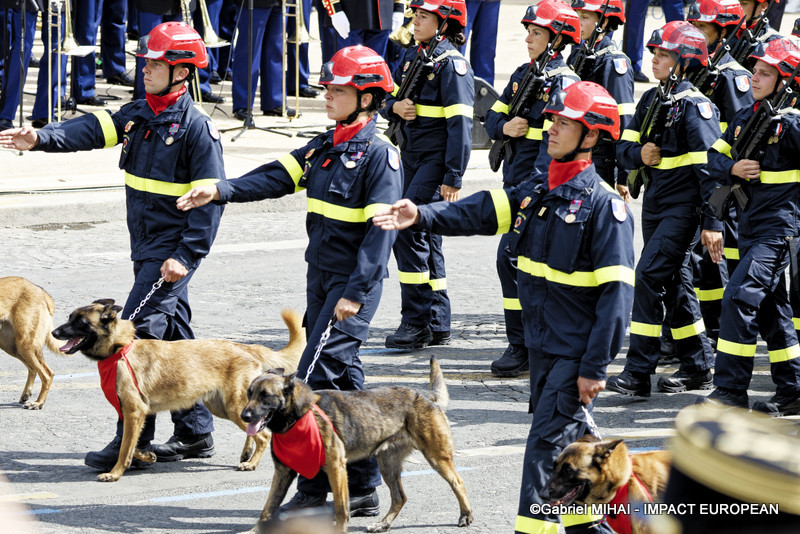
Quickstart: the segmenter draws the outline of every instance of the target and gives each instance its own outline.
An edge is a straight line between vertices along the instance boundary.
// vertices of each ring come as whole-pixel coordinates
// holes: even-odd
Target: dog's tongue
[[[71,339],[63,346],[59,348],[60,352],[67,352],[74,348],[83,338],[82,337],[78,337],[76,338]]]
[[[253,423],[248,423],[246,428],[246,432],[248,436],[253,436],[257,434],[261,430],[263,426],[263,420]]]

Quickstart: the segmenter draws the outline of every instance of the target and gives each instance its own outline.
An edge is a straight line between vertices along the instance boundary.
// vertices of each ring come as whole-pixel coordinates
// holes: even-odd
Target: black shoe
[[[263,111],[263,116],[271,116],[280,117],[284,116],[283,109],[280,105],[270,110]],[[295,109],[287,107],[286,110],[286,117],[291,118],[296,118],[301,115]]]
[[[219,84],[223,81],[222,80],[221,76],[215,71],[211,71],[209,79],[209,83],[214,84]]]
[[[9,129],[14,128],[14,125],[12,121],[7,119],[0,119],[0,131],[3,131]]]
[[[314,98],[320,95],[320,92],[310,87],[303,87],[305,88],[300,88],[299,92],[299,96],[307,98]],[[296,94],[293,89],[287,92],[288,96],[294,97]]]
[[[116,435],[113,440],[100,451],[94,451],[87,453],[85,460],[85,464],[90,467],[105,472],[111,471],[118,461],[122,438]],[[151,467],[154,463],[143,462],[133,457],[130,469],[145,469]],[[150,448],[147,446],[139,446],[140,449]]]
[[[321,508],[330,506],[326,501],[327,497],[327,493],[317,494],[307,493],[299,489],[296,494],[287,502],[278,508],[275,512],[274,517],[280,518],[280,514],[292,512],[303,509]]]
[[[248,117],[248,113],[247,109],[241,108],[240,109],[236,109],[233,113],[235,118],[239,120],[244,120]]]
[[[371,517],[379,515],[380,509],[377,491],[373,488],[367,494],[350,494],[349,499],[350,517]]]
[[[134,87],[135,83],[133,78],[126,73],[124,72],[118,74],[110,76],[107,80],[109,84],[126,86],[127,87]]]
[[[212,435],[209,433],[204,435],[198,436],[184,440],[173,435],[166,444],[156,445],[151,445],[149,450],[155,454],[158,462],[169,462],[181,460],[185,458],[208,458],[213,456],[215,452]]]
[[[100,98],[96,96],[91,96],[84,100],[80,101],[76,100],[77,105],[81,105],[94,106],[103,107],[107,105],[106,100]]]
[[[789,395],[774,395],[768,402],[758,401],[753,404],[753,410],[765,413],[777,417],[800,414],[800,392]]]
[[[631,396],[650,397],[651,393],[651,381],[649,373],[632,372],[625,369],[620,375],[611,377],[607,380],[606,389],[626,395]]]
[[[650,83],[649,79],[643,72],[639,71],[634,73],[634,80],[635,82],[646,83]]]
[[[447,331],[433,331],[431,341],[429,342],[429,346],[446,345],[450,345],[451,341],[451,334],[449,330]]]
[[[668,377],[660,377],[657,384],[658,392],[675,393],[690,390],[708,390],[713,389],[713,376],[711,370],[690,373],[680,369]]]
[[[432,340],[433,335],[429,326],[416,326],[402,322],[395,333],[388,336],[385,341],[386,348],[410,349],[423,348],[429,345]]]
[[[745,409],[749,409],[749,401],[747,391],[730,390],[722,387],[717,387],[711,394],[706,397],[702,397],[697,400],[695,404],[712,403],[741,408]]]
[[[46,118],[41,118],[39,119],[32,119],[31,122],[31,126],[38,129],[42,128],[48,124],[49,120]]]
[[[499,377],[515,377],[529,370],[529,357],[527,349],[524,345],[509,344],[502,356],[491,364],[490,368],[492,375]]]
[[[211,92],[206,93],[202,93],[201,97],[201,101],[206,103],[210,103],[217,104],[225,103],[226,99]]]

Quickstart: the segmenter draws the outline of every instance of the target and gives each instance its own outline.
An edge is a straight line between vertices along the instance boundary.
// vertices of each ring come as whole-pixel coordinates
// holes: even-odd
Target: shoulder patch
[[[463,59],[453,59],[452,61],[455,72],[459,75],[462,76],[466,74],[468,69],[467,62]]]
[[[399,169],[400,165],[400,159],[398,154],[396,150],[392,148],[387,148],[387,160],[389,167],[395,171]]]
[[[220,133],[213,121],[210,120],[206,122],[210,136],[215,140],[219,140],[220,138]]]
[[[628,70],[628,66],[627,62],[625,58],[614,58],[613,62],[615,71],[621,75],[625,74]]]
[[[747,74],[743,74],[735,77],[735,83],[736,89],[740,92],[746,92],[750,90],[751,85],[750,80],[750,76]]]
[[[627,211],[625,203],[622,199],[618,198],[612,198],[611,201],[612,212],[615,218],[620,222],[624,222],[627,218]]]
[[[698,110],[701,117],[705,119],[709,119],[713,117],[713,110],[710,102],[706,101],[698,103]]]

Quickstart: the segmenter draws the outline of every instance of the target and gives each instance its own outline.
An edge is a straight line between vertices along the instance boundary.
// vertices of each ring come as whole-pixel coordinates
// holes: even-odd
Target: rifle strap
[[[457,50],[455,50],[451,49],[446,51],[440,55],[434,58],[433,59],[434,62],[439,62],[443,60],[448,57],[455,56],[463,58],[463,55]]]
[[[563,66],[553,69],[549,70],[545,70],[544,77],[545,75],[545,79],[551,79],[558,75],[570,73],[568,74],[574,74],[573,70],[568,66]]]
[[[749,74],[749,72],[741,65],[737,61],[733,61],[717,66],[717,70],[721,72],[725,70],[733,70],[739,72],[743,74]]]

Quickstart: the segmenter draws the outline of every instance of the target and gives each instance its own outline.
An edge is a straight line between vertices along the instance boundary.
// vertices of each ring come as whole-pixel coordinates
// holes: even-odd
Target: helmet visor
[[[194,58],[196,55],[194,51],[184,50],[171,50],[161,51],[151,50],[148,46],[151,36],[147,35],[140,38],[138,44],[135,54],[136,56],[151,59],[163,60],[169,62],[178,62]]]

